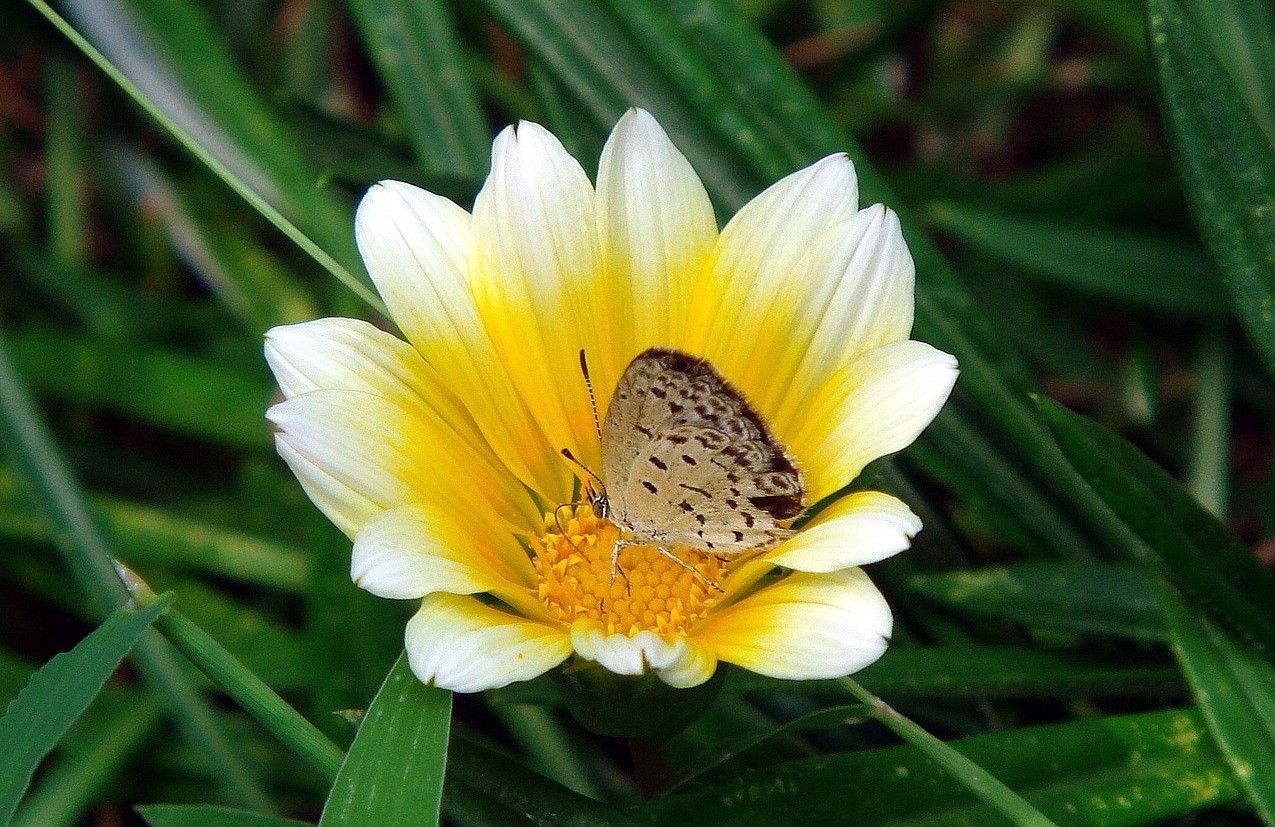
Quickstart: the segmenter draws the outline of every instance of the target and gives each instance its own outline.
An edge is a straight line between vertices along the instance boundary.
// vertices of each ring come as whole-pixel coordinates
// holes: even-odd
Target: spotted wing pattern
[[[773,545],[792,533],[780,523],[802,512],[804,490],[799,472],[787,454],[743,396],[709,362],[676,350],[656,348],[641,353],[628,366],[615,389],[602,428],[602,464],[609,514],[632,540],[666,546],[689,545],[721,554],[737,554]]]

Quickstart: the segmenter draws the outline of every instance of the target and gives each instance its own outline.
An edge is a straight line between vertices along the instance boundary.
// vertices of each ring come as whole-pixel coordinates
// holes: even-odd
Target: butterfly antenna
[[[583,377],[588,391],[596,433],[600,443],[602,440],[602,434],[598,409],[595,395],[588,369],[585,350],[581,349],[579,353],[580,364]]]
[[[591,480],[597,483],[600,487],[604,484],[598,475],[577,459],[568,448],[562,448],[560,452],[562,456],[568,460],[571,464],[583,472]]]

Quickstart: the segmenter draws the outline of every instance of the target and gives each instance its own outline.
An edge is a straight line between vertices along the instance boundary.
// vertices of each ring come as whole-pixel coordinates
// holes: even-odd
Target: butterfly
[[[787,451],[740,392],[706,360],[669,348],[650,348],[633,359],[620,377],[599,430],[602,459],[601,489],[586,492],[596,514],[611,520],[621,531],[620,545],[649,544],[668,556],[673,547],[686,546],[726,558],[771,548],[794,533],[784,522],[803,512],[805,492],[800,473]]]

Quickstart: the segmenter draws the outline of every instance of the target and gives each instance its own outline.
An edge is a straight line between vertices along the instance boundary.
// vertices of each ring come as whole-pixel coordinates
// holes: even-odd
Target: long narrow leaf
[[[256,94],[240,81],[236,90],[228,90],[221,81],[239,78],[237,69],[200,10],[185,4],[152,4],[149,10],[157,13],[147,33],[134,28],[138,18],[113,3],[99,5],[81,4],[82,22],[95,29],[105,48],[97,48],[43,0],[29,2],[181,144],[274,226],[373,308],[384,314],[384,304],[370,287],[348,231],[352,216],[317,190],[317,179],[299,155],[275,155],[287,168],[276,179],[253,163],[255,148],[267,154],[281,148],[287,154],[293,143],[258,105]],[[158,33],[177,29],[200,37],[207,49],[172,50],[160,57],[150,50],[166,40]],[[206,111],[182,105],[190,91],[186,82],[218,78],[190,98],[210,107],[226,120],[217,120]],[[208,61],[218,61],[225,73],[207,73]],[[233,124],[240,132],[231,138],[222,130],[223,124]],[[126,68],[117,67],[106,52],[115,52]],[[182,71],[165,62],[175,54]],[[235,139],[247,140],[254,146],[247,148]],[[297,225],[306,226],[318,242]],[[144,90],[134,78],[151,87]]]
[[[1204,723],[1193,710],[1170,710],[1139,715],[1109,716],[988,734],[950,742],[949,746],[1010,785],[1061,827],[1131,827],[1160,824],[1177,815],[1237,799],[1242,794],[1226,764],[1211,743]],[[982,804],[913,745],[827,756],[773,766],[737,770],[713,782],[657,799],[638,811],[650,823],[761,827],[776,824],[868,825],[875,827],[949,827],[1006,823],[989,807]]]
[[[1162,642],[1166,637],[1162,614],[1156,601],[1151,578],[1138,566],[1093,562],[1026,563],[1012,566],[917,574],[909,584],[922,595],[966,614],[1082,633],[1111,635]]]
[[[0,440],[9,450],[24,481],[53,530],[62,559],[93,611],[103,616],[128,602],[129,594],[114,567],[108,543],[93,518],[87,502],[64,457],[60,454],[11,358],[5,341],[0,335]],[[269,809],[269,799],[230,745],[228,738],[172,653],[154,633],[144,635],[134,655],[142,675],[161,693],[186,737],[200,748],[200,752],[219,767],[221,781],[228,793],[240,802],[261,809]]]
[[[933,735],[863,688],[848,677],[845,681],[851,693],[865,705],[871,715],[951,775],[975,796],[1018,827],[1056,827],[1053,822],[985,768]]]
[[[424,685],[411,673],[405,653],[390,671],[380,691],[368,709],[325,806],[319,827],[359,827],[370,824],[411,824],[426,827],[438,824],[447,756],[452,697],[449,691]]]
[[[1230,76],[1204,44],[1195,25],[1176,0],[1147,0],[1148,28],[1168,129],[1195,220],[1221,269],[1238,318],[1271,373],[1275,373],[1275,147],[1257,124]]]
[[[1127,442],[1096,423],[1042,397],[1037,402],[1071,463],[1081,472],[1121,522],[1122,527],[1140,539],[1133,547],[1136,561],[1153,566],[1183,590],[1191,600],[1231,628],[1239,631],[1250,645],[1269,655],[1275,651],[1275,577],[1212,515],[1162,469]]]
[[[259,814],[248,811],[202,805],[153,805],[136,808],[138,812],[151,827],[311,827],[310,823]]]
[[[476,178],[485,170],[489,135],[470,76],[463,70],[457,36],[445,3],[435,0],[347,0],[346,5],[359,25],[369,53],[395,102],[418,164],[427,172]]]
[[[0,824],[8,824],[42,757],[53,749],[69,727],[83,712],[148,627],[173,601],[168,594],[142,610],[119,609],[71,651],[56,656],[37,671],[0,719]]]
[[[1197,702],[1220,748],[1265,824],[1275,826],[1275,666],[1255,654],[1251,649],[1239,646],[1211,621],[1196,612],[1170,587],[1161,582],[1159,596],[1172,636],[1172,647],[1191,685]]]
[[[1218,279],[1201,247],[1174,239],[1134,235],[1104,227],[1026,219],[949,202],[930,204],[925,214],[929,222],[970,246],[1058,284],[1137,305],[1183,313],[1221,315],[1229,307],[1217,289]]]

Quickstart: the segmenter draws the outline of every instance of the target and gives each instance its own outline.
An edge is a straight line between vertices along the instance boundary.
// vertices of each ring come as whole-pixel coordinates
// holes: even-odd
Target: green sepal
[[[680,732],[700,715],[715,699],[721,687],[723,673],[720,669],[705,683],[689,689],[678,689],[666,684],[653,670],[639,676],[617,675],[595,662],[574,657],[552,673],[567,709],[581,726],[599,735],[637,739],[656,742],[667,740]]]

